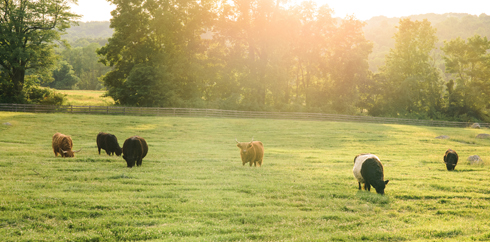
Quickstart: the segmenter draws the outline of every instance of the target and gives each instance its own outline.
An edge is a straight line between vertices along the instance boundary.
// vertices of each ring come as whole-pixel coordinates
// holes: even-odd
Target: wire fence
[[[15,112],[46,113],[57,113],[90,114],[120,115],[141,116],[165,116],[188,117],[206,117],[229,118],[274,119],[297,120],[308,120],[327,121],[350,122],[374,123],[389,124],[398,124],[428,126],[453,127],[469,127],[474,123],[461,122],[426,120],[362,116],[333,114],[315,113],[291,112],[272,112],[250,111],[223,110],[215,109],[177,108],[128,107],[110,106],[83,106],[63,105],[59,106],[55,105],[17,104],[10,104],[0,103],[0,111]],[[490,123],[479,123],[480,127],[490,127]]]

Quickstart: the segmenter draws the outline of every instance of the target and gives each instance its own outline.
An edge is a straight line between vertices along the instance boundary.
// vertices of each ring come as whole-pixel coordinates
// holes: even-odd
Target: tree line
[[[323,112],[380,116],[469,121],[479,120],[488,121],[489,87],[489,40],[479,35],[447,39],[440,45],[436,28],[426,19],[400,19],[391,39],[393,47],[385,50],[384,60],[375,69],[369,66],[370,55],[383,39],[373,42],[366,39],[365,32],[366,23],[349,16],[341,19],[332,17],[333,10],[326,6],[316,6],[312,1],[294,5],[286,5],[277,0],[261,0],[205,1],[109,0],[118,7],[112,12],[111,27],[114,31],[106,43],[79,46],[62,52],[66,64],[59,64],[51,78],[72,76],[72,82],[82,89],[104,87],[117,104],[133,106],[192,107],[246,110]],[[56,81],[33,78],[53,87],[62,88]],[[88,65],[82,68],[81,63],[94,63],[95,58],[106,66]],[[82,53],[92,53],[84,61]],[[102,86],[98,81],[97,75],[101,75]],[[480,16],[481,21],[486,21],[485,16]],[[2,74],[8,69],[2,66]]]

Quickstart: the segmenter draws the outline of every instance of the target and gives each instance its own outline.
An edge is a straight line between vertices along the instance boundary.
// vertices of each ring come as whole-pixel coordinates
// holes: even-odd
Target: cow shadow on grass
[[[391,201],[390,200],[389,196],[385,195],[381,195],[371,191],[371,192],[363,190],[358,190],[355,196],[361,200],[374,204],[383,205],[389,205]]]
[[[468,169],[462,168],[464,169],[457,169],[450,171],[446,171],[448,170],[444,169],[443,172],[453,173],[457,173],[472,172],[479,171],[479,169],[467,168]]]

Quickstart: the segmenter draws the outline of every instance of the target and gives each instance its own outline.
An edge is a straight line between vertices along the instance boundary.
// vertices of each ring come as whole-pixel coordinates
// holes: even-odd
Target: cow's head
[[[248,150],[252,149],[253,147],[253,137],[251,142],[238,142],[237,138],[236,140],[238,149],[239,148],[241,152],[242,153],[246,154]]]
[[[375,187],[373,183],[373,186],[376,190],[377,193],[383,195],[384,195],[384,191],[387,184],[388,184],[389,180],[383,181],[381,180],[378,185],[377,183]]]
[[[139,157],[135,154],[133,153],[129,155],[125,154],[124,153],[123,158],[127,163],[127,167],[132,168],[134,165],[135,167],[136,161],[137,161]]]
[[[115,153],[118,157],[119,156],[122,154],[122,149],[118,146],[119,147],[116,147]]]
[[[71,149],[66,151],[65,151],[60,148],[60,153],[64,154],[61,156],[66,157],[73,157],[76,155],[73,153],[77,153],[81,151],[81,149],[80,149],[76,151],[72,151]]]

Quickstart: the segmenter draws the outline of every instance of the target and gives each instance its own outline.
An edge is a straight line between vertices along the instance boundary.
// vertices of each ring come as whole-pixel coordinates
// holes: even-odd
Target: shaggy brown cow
[[[261,141],[253,141],[253,137],[251,142],[239,142],[236,138],[237,146],[240,150],[240,153],[243,165],[244,165],[249,162],[251,167],[252,165],[257,166],[257,163],[259,167],[262,165],[264,153],[264,147]]]
[[[81,151],[81,149],[77,151],[72,151],[73,145],[73,143],[71,137],[60,133],[56,133],[53,135],[52,142],[53,151],[56,157],[57,155],[58,157],[58,152],[63,157],[75,157],[74,153]]]
[[[148,146],[144,138],[138,136],[134,136],[125,140],[125,141],[123,145],[123,157],[126,161],[127,163],[127,167],[132,168],[135,164],[135,162],[137,166],[142,166],[142,160],[147,154],[148,150]]]
[[[118,156],[120,156],[122,152],[122,148],[119,145],[117,139],[115,135],[103,132],[100,132],[97,136],[96,141],[98,149],[99,156],[100,154],[101,149],[104,149],[108,155],[113,155],[114,153]]]
[[[458,159],[458,155],[455,150],[449,149],[445,152],[445,154],[443,159],[446,166],[447,170],[450,171],[454,170],[456,165],[457,165]]]

